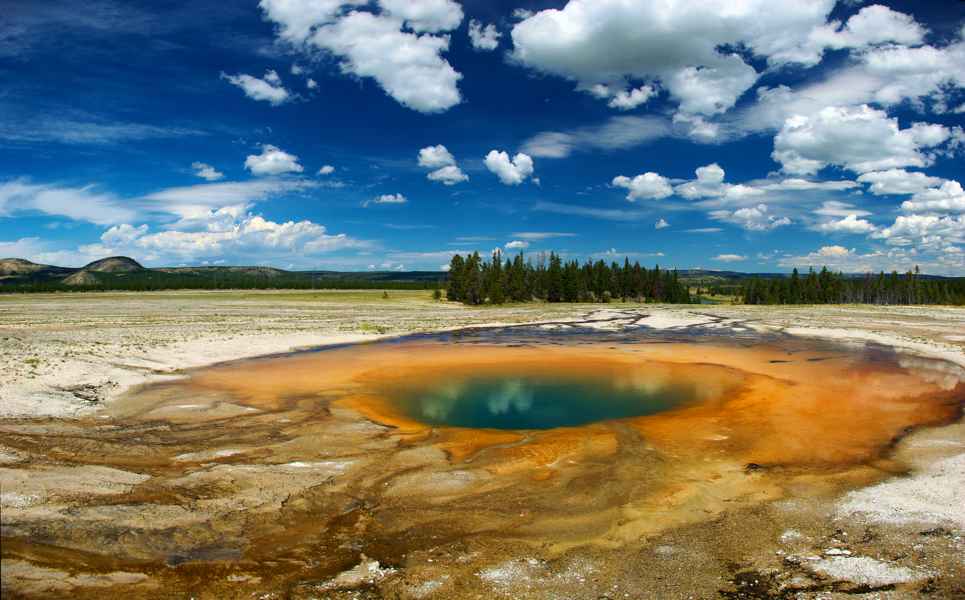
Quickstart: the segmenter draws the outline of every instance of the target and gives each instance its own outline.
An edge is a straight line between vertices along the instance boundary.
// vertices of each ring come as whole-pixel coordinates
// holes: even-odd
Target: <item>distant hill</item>
[[[446,274],[438,271],[383,272],[289,271],[272,267],[256,266],[203,266],[146,268],[130,257],[116,256],[94,261],[80,268],[71,268],[40,264],[17,258],[0,259],[0,292],[21,292],[99,290],[223,289],[433,289],[444,285]]]
[[[146,269],[136,261],[128,257],[120,256],[115,256],[94,261],[83,267],[82,270],[90,272],[117,273],[123,273],[144,271]]]
[[[76,270],[74,269],[34,263],[25,259],[13,258],[8,258],[4,259],[0,259],[0,279],[9,278],[17,278],[36,274],[55,273],[62,275],[68,275]]]
[[[39,264],[23,259],[9,258],[0,260],[0,275],[19,275],[31,273],[41,270],[48,267],[48,265]]]
[[[700,281],[706,283],[719,282],[717,283],[730,282],[737,282],[750,276],[773,277],[781,277],[785,275],[780,273],[755,274],[751,274],[733,271],[719,271],[703,269],[685,269],[677,271],[680,279],[689,282],[695,282]]]
[[[679,279],[693,283],[701,282],[706,283],[737,283],[750,278],[765,278],[769,279],[790,277],[790,273],[772,272],[748,273],[733,271],[721,271],[701,269],[683,269],[678,271]],[[918,278],[927,280],[938,279],[955,279],[936,275],[919,274]],[[845,278],[864,278],[868,273],[844,273]],[[807,269],[798,270],[803,277],[807,274]]]
[[[155,269],[156,271],[174,274],[187,274],[203,276],[221,273],[240,276],[256,277],[269,279],[283,277],[287,272],[280,269],[271,267],[245,266],[201,266],[199,267],[177,267],[161,268]]]
[[[97,286],[101,281],[92,273],[86,270],[80,270],[68,276],[62,280],[63,284],[71,286]]]

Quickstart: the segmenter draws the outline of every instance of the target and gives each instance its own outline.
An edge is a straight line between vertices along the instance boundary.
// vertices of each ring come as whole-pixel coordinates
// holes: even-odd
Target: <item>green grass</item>
[[[389,328],[382,325],[365,322],[359,324],[358,329],[363,332],[384,334],[388,332]]]
[[[219,301],[228,300],[277,303],[282,302],[379,303],[393,304],[402,303],[433,303],[432,290],[389,290],[389,298],[383,298],[383,290],[378,289],[370,290],[318,290],[314,291],[292,290],[276,290],[254,291],[249,290],[185,291],[178,290],[139,292],[74,292],[0,295],[0,302],[18,302],[31,298],[54,298],[66,300],[92,300],[129,299],[134,296],[152,300],[169,300]]]
[[[700,297],[704,300],[709,302],[709,304],[730,305],[741,304],[741,297],[737,295],[716,295],[703,293]]]

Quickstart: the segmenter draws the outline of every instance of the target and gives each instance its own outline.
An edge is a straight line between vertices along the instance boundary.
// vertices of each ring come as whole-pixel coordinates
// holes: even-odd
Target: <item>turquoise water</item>
[[[411,418],[432,425],[477,428],[516,429],[548,429],[651,414],[672,409],[697,398],[697,390],[693,385],[656,382],[633,385],[616,385],[608,378],[524,377],[483,377],[444,381],[422,389],[405,391],[396,397],[402,411]]]

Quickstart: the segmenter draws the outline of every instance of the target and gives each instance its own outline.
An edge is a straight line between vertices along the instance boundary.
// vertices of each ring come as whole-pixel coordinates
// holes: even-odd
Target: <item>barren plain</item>
[[[12,597],[379,598],[949,598],[965,596],[965,431],[961,422],[965,373],[965,310],[939,307],[793,307],[540,304],[473,308],[433,300],[424,292],[323,292],[189,292],[0,296],[0,489],[3,591]],[[602,333],[630,330],[685,336],[711,333],[813,340],[862,353],[871,347],[898,351],[895,363],[909,373],[927,373],[924,383],[869,377],[867,414],[854,416],[856,431],[827,411],[852,367],[815,353],[798,367],[756,346],[689,356],[704,369],[745,369],[771,397],[827,396],[825,403],[796,409],[821,425],[784,438],[766,427],[788,427],[788,414],[767,404],[751,404],[757,419],[735,419],[726,402],[692,420],[660,419],[531,436],[491,432],[462,436],[401,420],[369,397],[318,403],[305,383],[306,372],[335,382],[358,367],[349,346],[344,364],[319,354],[293,358],[277,380],[247,358],[434,332],[521,325],[549,332],[577,327]],[[940,400],[875,404],[895,389],[923,384]],[[654,359],[669,361],[688,352],[663,343],[645,351]],[[699,453],[675,440],[681,430],[700,437]],[[409,341],[366,356],[382,365]],[[593,347],[600,360],[612,360],[612,347]],[[524,349],[510,349],[512,361],[528,361]]]

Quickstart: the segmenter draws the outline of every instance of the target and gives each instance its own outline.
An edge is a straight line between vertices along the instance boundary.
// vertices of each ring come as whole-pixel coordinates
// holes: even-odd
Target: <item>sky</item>
[[[567,258],[641,261],[666,267],[778,272],[824,266],[846,272],[908,270],[965,276],[965,2],[943,0],[876,3],[846,0],[771,0],[571,0],[567,1],[415,0],[85,1],[81,11],[72,0],[0,0],[0,256],[75,267],[109,255],[128,255],[148,266],[220,264],[344,270],[444,270],[454,252],[558,252]]]

